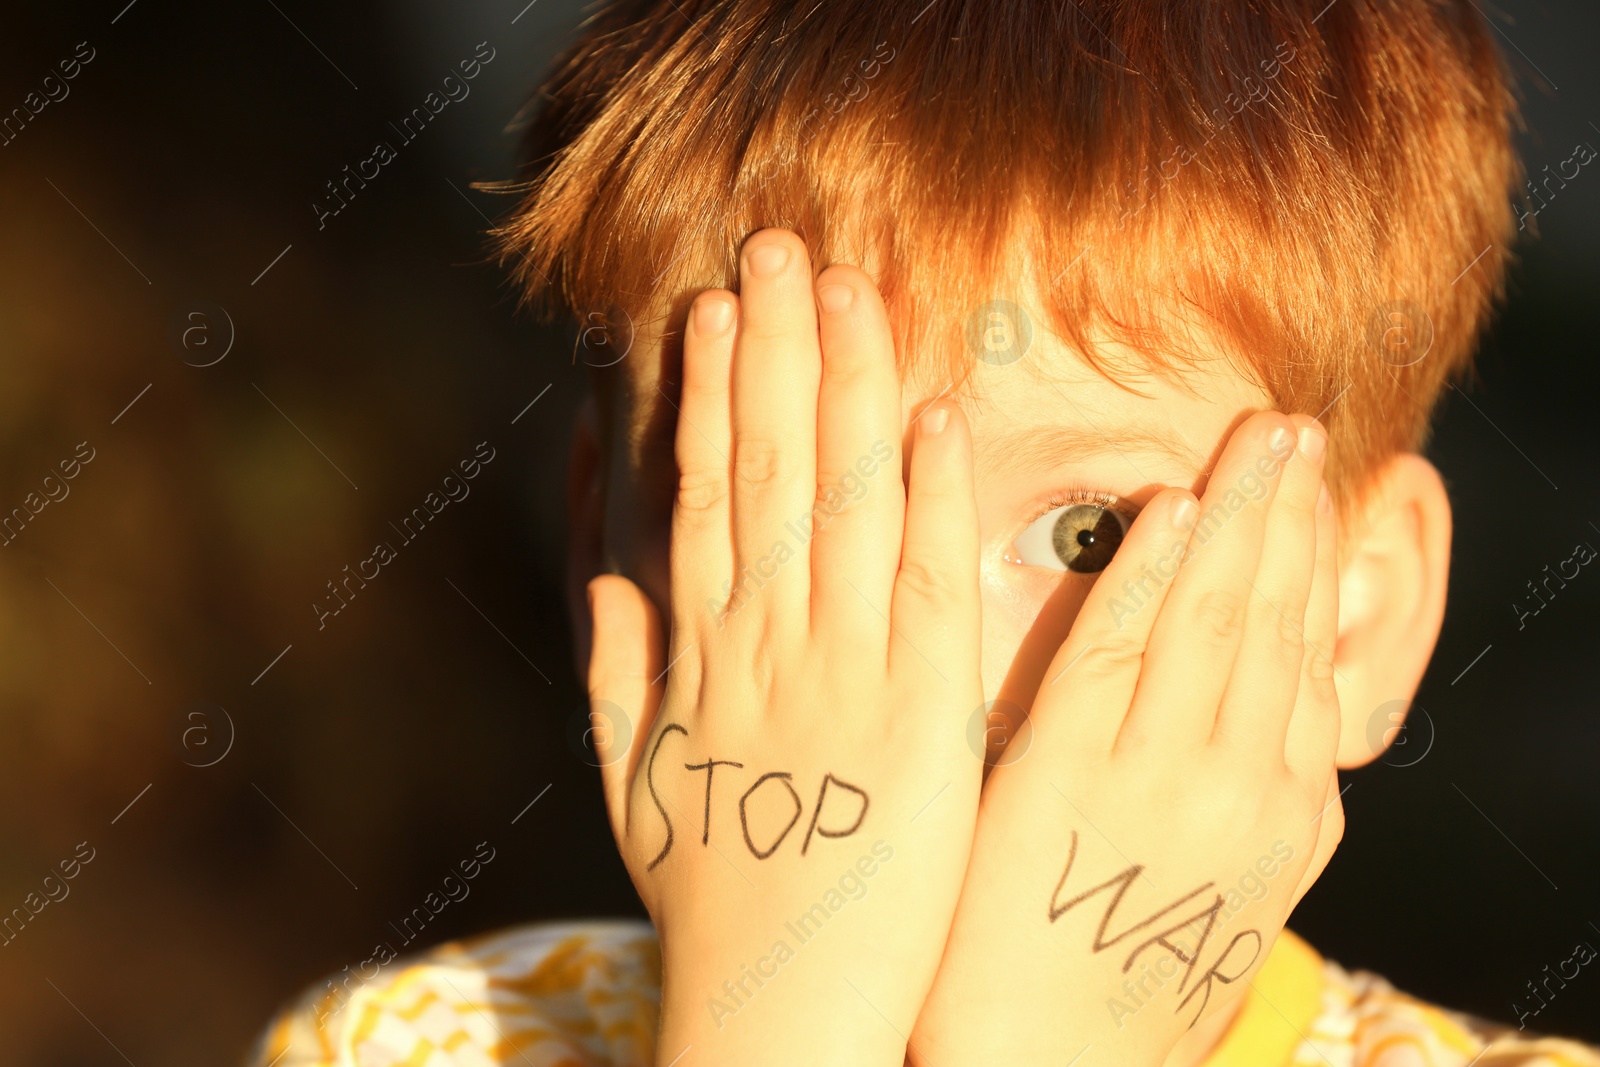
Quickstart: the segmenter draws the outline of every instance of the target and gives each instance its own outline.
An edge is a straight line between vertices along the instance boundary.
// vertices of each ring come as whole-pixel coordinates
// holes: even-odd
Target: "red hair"
[[[815,263],[860,262],[878,281],[894,315],[904,373],[963,378],[972,361],[963,326],[970,312],[994,297],[1015,300],[1103,370],[1118,370],[1103,342],[1125,343],[1157,369],[1177,373],[1218,349],[1283,409],[1326,413],[1332,488],[1347,491],[1392,453],[1421,447],[1439,391],[1465,367],[1503,283],[1520,169],[1509,145],[1515,105],[1489,30],[1469,0],[880,0],[866,3],[771,0],[631,0],[601,8],[543,89],[525,139],[528,175],[504,187],[523,196],[497,237],[527,296],[544,308],[578,314],[618,306],[663,342],[692,292],[737,283],[737,250],[746,235],[768,225],[794,229],[809,243]]]

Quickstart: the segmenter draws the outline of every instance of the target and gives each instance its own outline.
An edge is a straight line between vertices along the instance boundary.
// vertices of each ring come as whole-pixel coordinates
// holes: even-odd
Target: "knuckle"
[[[1293,523],[1306,526],[1314,525],[1316,510],[1317,493],[1321,482],[1314,482],[1307,491],[1287,491],[1287,487],[1282,488],[1275,499],[1275,505],[1285,510]]]
[[[1292,606],[1279,602],[1273,602],[1271,606],[1272,616],[1275,623],[1280,653],[1292,664],[1301,660],[1304,649],[1304,637],[1302,627],[1292,611]]]
[[[734,473],[744,485],[760,490],[769,489],[780,483],[788,466],[781,444],[761,438],[740,438],[735,442]]]
[[[770,347],[780,343],[790,342],[802,336],[802,332],[786,319],[773,317],[761,313],[761,309],[757,307],[747,313],[740,325],[740,343],[748,345],[753,343],[763,347]]]
[[[835,345],[824,351],[821,374],[822,380],[830,389],[850,390],[868,383],[872,376],[872,366],[864,355],[849,345]]]
[[[897,582],[904,590],[920,600],[932,603],[948,603],[957,599],[955,584],[949,574],[916,555],[909,554],[901,562]]]
[[[1321,698],[1331,698],[1335,696],[1334,683],[1335,668],[1330,656],[1307,641],[1304,653],[1304,673],[1312,688],[1313,694]]]
[[[1140,668],[1143,662],[1145,647],[1143,642],[1123,634],[1102,636],[1084,653],[1082,666],[1088,668],[1088,673],[1099,675],[1115,675]]]
[[[689,515],[705,515],[718,509],[726,502],[728,489],[725,476],[720,472],[709,470],[684,470],[679,473],[676,504],[679,511]]]
[[[1219,642],[1229,642],[1238,635],[1243,625],[1246,607],[1244,600],[1236,591],[1222,589],[1211,589],[1201,594],[1194,606],[1192,614],[1195,624],[1202,634]]]

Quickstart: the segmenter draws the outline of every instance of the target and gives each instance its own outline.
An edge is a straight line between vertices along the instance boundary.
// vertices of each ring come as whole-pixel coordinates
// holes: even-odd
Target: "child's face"
[[[990,745],[1010,739],[988,733],[999,725],[1018,726],[1046,680],[1045,673],[1131,518],[1167,485],[1203,494],[1211,466],[1250,413],[1275,407],[1272,397],[1190,323],[1180,371],[1155,371],[1133,352],[1106,343],[1096,347],[1097,367],[1045,329],[1036,288],[1026,284],[1012,305],[992,300],[967,325],[973,370],[960,389],[918,378],[902,384],[903,423],[908,425],[931,400],[942,396],[962,406],[973,440],[983,618],[981,669],[987,715],[980,720]],[[1449,568],[1452,511],[1442,480],[1425,458],[1398,452],[1376,463],[1347,501],[1338,533],[1338,625],[1335,646],[1318,651],[1334,668],[1343,715],[1338,764],[1349,769],[1373,760],[1396,735],[1396,707],[1410,701],[1427,667],[1443,620]],[[580,673],[588,670],[589,640],[585,587],[599,573],[619,573],[635,581],[669,619],[669,533],[677,484],[675,454],[677,359],[655,342],[637,346],[618,368],[621,406],[609,412],[610,438],[601,446],[592,419],[581,420],[573,461],[569,585]],[[885,486],[881,462],[893,452],[883,441],[838,485],[819,487],[818,508],[834,511]],[[1109,610],[1137,611],[1155,574],[1123,584]],[[1260,499],[1268,487],[1248,471],[1223,491],[1231,498]],[[780,536],[806,543],[809,516],[799,514]],[[992,308],[1002,308],[1013,320],[987,318]]]

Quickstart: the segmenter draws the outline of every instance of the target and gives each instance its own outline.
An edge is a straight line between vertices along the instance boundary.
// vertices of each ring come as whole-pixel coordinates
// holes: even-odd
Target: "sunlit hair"
[[[1469,0],[674,0],[642,0],[606,5],[589,21],[533,104],[519,206],[496,237],[531,302],[578,317],[615,307],[670,351],[688,299],[705,287],[737,287],[736,250],[751,231],[788,226],[807,240],[818,268],[837,260],[865,265],[889,300],[905,375],[961,381],[975,359],[966,332],[973,311],[992,298],[1012,299],[1107,373],[1127,384],[1145,369],[1176,375],[1218,348],[1284,410],[1326,412],[1333,488],[1346,492],[1390,454],[1422,445],[1431,409],[1448,380],[1463,371],[1503,283],[1520,170],[1509,145],[1515,105],[1488,27]],[[1143,365],[1110,358],[1105,341],[1132,347]]]

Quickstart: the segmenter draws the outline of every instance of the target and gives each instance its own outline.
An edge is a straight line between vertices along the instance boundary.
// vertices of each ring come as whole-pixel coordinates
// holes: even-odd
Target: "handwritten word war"
[[[1169,981],[1178,976],[1181,966],[1181,953],[1188,951],[1182,946],[1155,959],[1154,967],[1146,960],[1139,961],[1140,975],[1123,982],[1122,992],[1126,998],[1108,997],[1107,1006],[1110,1017],[1119,1030],[1124,1028],[1128,1020],[1154,1001]],[[1220,929],[1250,902],[1259,902],[1268,896],[1267,881],[1279,872],[1295,855],[1294,847],[1281,839],[1272,845],[1271,854],[1262,856],[1239,878],[1236,886],[1228,889],[1224,906],[1216,915],[1215,926]],[[1199,921],[1184,931],[1198,943],[1201,936],[1213,936],[1217,930],[1208,928],[1211,920],[1208,912],[1204,916],[1205,926]]]
[[[1182,1011],[1196,995],[1203,994],[1190,1026],[1203,1014],[1215,983],[1230,984],[1246,975],[1265,945],[1261,931],[1252,928],[1236,935],[1190,988],[1190,981],[1227,903],[1223,894],[1214,891],[1215,883],[1208,882],[1109,937],[1108,933],[1129,890],[1145,869],[1143,865],[1132,865],[1102,883],[1087,888],[1065,900],[1060,899],[1072,874],[1078,847],[1078,832],[1073,830],[1065,871],[1050,900],[1046,915],[1052,924],[1080,905],[1103,893],[1111,893],[1094,936],[1092,951],[1098,954],[1136,936],[1143,936],[1133,946],[1121,969],[1127,973],[1141,954],[1153,948],[1164,949],[1185,966],[1177,992],[1188,991],[1175,1010]],[[1181,935],[1198,929],[1198,937],[1192,950],[1179,945]],[[1191,911],[1184,906],[1198,900]],[[1249,952],[1247,960],[1235,958]],[[1211,899],[1203,900],[1209,890]]]

